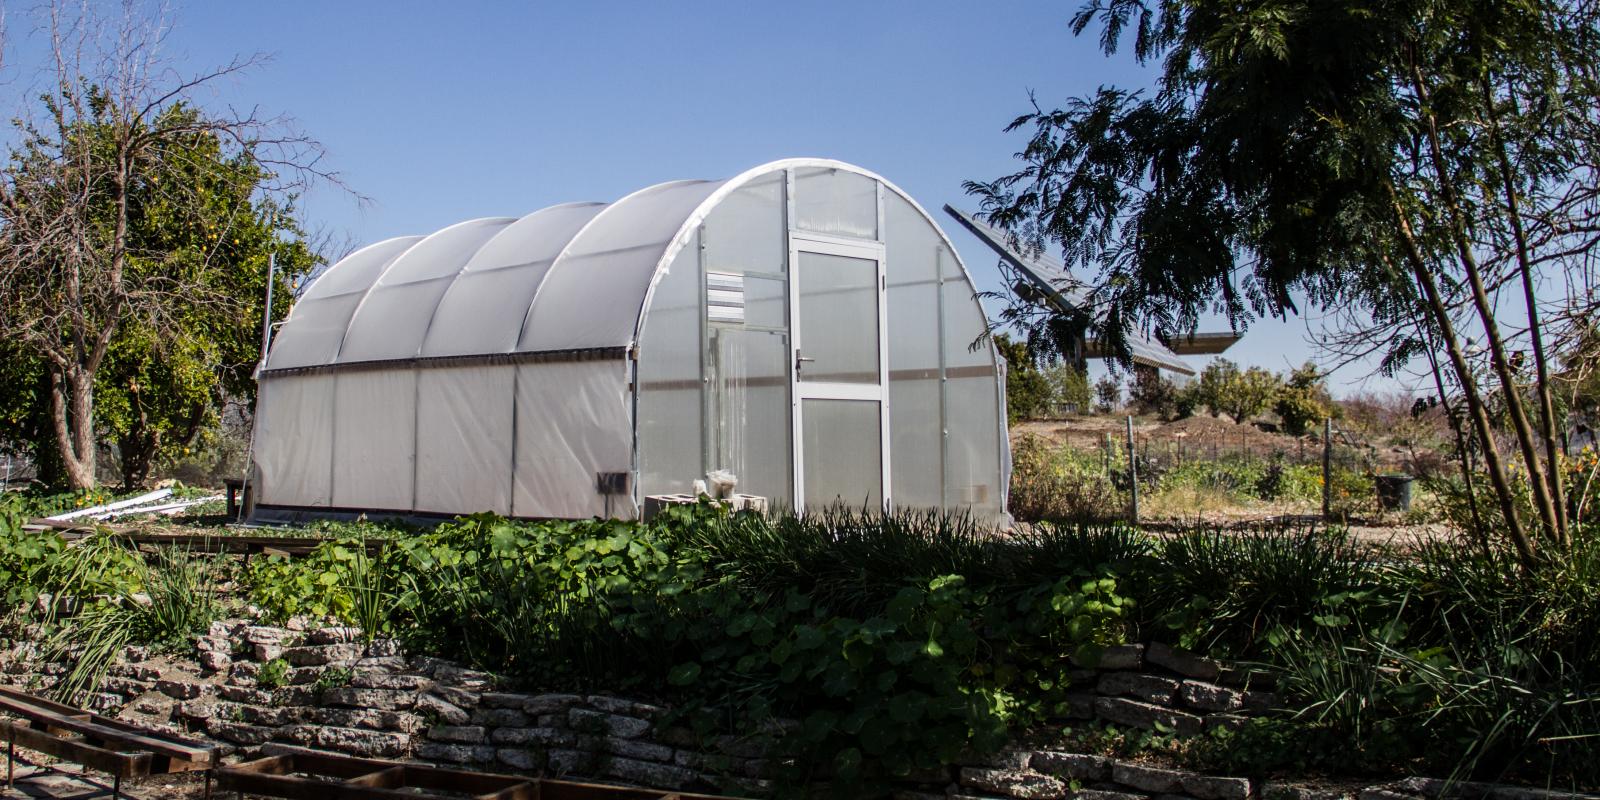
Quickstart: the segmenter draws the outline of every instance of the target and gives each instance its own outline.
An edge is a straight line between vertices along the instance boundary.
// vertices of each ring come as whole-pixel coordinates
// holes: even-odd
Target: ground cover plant
[[[1275,673],[1281,715],[1180,744],[1160,736],[1139,739],[1193,764],[1255,775],[1321,770],[1337,775],[1423,773],[1581,787],[1600,784],[1590,753],[1600,731],[1600,547],[1588,526],[1581,547],[1531,575],[1503,545],[1448,541],[1399,552],[1357,543],[1336,529],[1282,528],[1241,536],[1203,528],[1161,537],[1118,524],[1036,525],[999,537],[959,519],[934,515],[761,517],[701,508],[679,510],[645,524],[617,521],[519,522],[481,515],[394,537],[366,556],[381,527],[327,523],[321,531],[334,537],[305,559],[257,559],[235,577],[245,596],[224,600],[209,591],[235,562],[170,553],[148,561],[97,537],[68,547],[54,533],[21,531],[14,513],[0,529],[0,574],[11,609],[6,632],[51,630],[48,645],[86,665],[66,687],[81,692],[92,686],[95,668],[129,643],[183,649],[212,617],[251,602],[269,619],[317,615],[404,640],[412,652],[445,654],[532,687],[621,690],[668,700],[682,721],[710,735],[793,719],[783,741],[795,784],[865,785],[990,749],[1021,735],[1057,736],[1070,671],[1107,643],[1151,639],[1182,644]],[[37,603],[39,596],[79,598],[71,615]],[[151,594],[150,605],[128,603],[135,593]]]

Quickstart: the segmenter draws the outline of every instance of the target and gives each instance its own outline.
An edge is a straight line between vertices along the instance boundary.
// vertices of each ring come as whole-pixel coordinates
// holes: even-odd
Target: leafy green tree
[[[1074,15],[1075,33],[1098,24],[1100,45],[1110,54],[1129,39],[1140,63],[1161,62],[1158,89],[1150,94],[1109,87],[1052,111],[1038,106],[1013,121],[1011,129],[1033,129],[1018,172],[990,182],[969,184],[992,223],[1058,245],[1069,263],[1097,267],[1098,340],[1109,349],[1126,351],[1125,332],[1133,321],[1173,332],[1193,331],[1202,312],[1221,310],[1238,328],[1263,315],[1296,313],[1300,304],[1358,308],[1383,329],[1388,369],[1435,348],[1444,353],[1459,386],[1512,542],[1526,564],[1536,563],[1537,539],[1528,533],[1464,338],[1482,338],[1489,374],[1506,390],[1519,383],[1490,287],[1520,294],[1539,398],[1538,432],[1517,391],[1506,391],[1513,434],[1544,541],[1568,542],[1556,465],[1555,421],[1535,285],[1564,264],[1580,264],[1600,239],[1594,200],[1600,193],[1600,107],[1600,5],[1552,0],[1488,3],[1459,0],[1402,0],[1376,6],[1351,0],[1253,0],[1234,4],[1097,0]]]
[[[1050,399],[1050,386],[1029,353],[1025,342],[1013,340],[1004,333],[997,333],[994,337],[997,350],[1007,363],[1006,380],[1008,422],[1012,424],[1037,418],[1046,410]]]
[[[1300,367],[1292,371],[1277,392],[1272,408],[1282,421],[1285,432],[1295,435],[1304,435],[1319,421],[1337,415],[1337,409],[1326,387],[1323,373],[1312,362],[1307,362]]]
[[[1103,412],[1108,413],[1115,411],[1121,403],[1122,391],[1122,386],[1115,376],[1108,374],[1095,383],[1095,395],[1100,407]]]
[[[19,113],[18,136],[0,178],[0,336],[11,341],[12,372],[42,375],[43,398],[9,396],[4,403],[32,402],[30,414],[44,413],[50,453],[37,453],[46,465],[58,465],[63,484],[79,489],[96,483],[98,452],[105,436],[128,445],[133,473],[143,472],[169,435],[174,417],[194,419],[196,398],[211,395],[205,376],[239,387],[238,370],[256,360],[235,346],[252,322],[259,331],[259,289],[265,285],[259,255],[278,244],[262,214],[265,200],[317,175],[318,145],[268,119],[203,113],[187,101],[199,88],[248,68],[251,61],[237,61],[208,73],[163,83],[174,71],[155,46],[168,21],[143,19],[137,6],[124,7],[123,36],[105,50],[95,49],[101,40],[80,34],[103,24],[92,6],[57,8],[51,15],[53,88]],[[21,422],[35,452],[44,449],[36,419]],[[285,252],[291,270],[301,257]],[[95,65],[92,74],[78,72],[80,65]]]

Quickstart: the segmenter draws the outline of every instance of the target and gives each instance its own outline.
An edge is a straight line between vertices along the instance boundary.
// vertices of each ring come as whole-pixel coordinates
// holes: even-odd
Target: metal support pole
[[[1132,415],[1126,417],[1127,450],[1130,488],[1130,524],[1137,525],[1139,520],[1139,494],[1132,420]]]
[[[1103,472],[1109,479],[1113,448],[1111,435],[1108,430],[1104,435],[1103,460]]]
[[[113,775],[113,796],[114,800],[120,800],[121,796],[120,786],[122,779],[120,775]]]
[[[1324,446],[1322,472],[1323,482],[1322,515],[1325,522],[1331,518],[1331,481],[1332,435],[1331,418],[1325,418],[1323,437]]]
[[[8,789],[13,787],[14,779],[14,736],[8,726],[7,731],[7,775],[6,784]]]

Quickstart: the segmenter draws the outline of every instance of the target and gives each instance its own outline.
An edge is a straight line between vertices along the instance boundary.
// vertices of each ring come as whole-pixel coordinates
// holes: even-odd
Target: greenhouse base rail
[[[9,789],[14,783],[15,749],[18,745],[111,775],[113,782],[112,797],[122,798],[122,780],[154,775],[204,770],[206,774],[205,797],[210,798],[211,774],[217,760],[217,749],[210,745],[142,728],[42,698],[11,687],[0,687],[0,711],[19,717],[24,721],[2,720],[0,724],[6,743],[6,785]]]
[[[461,800],[468,798],[475,800],[715,800],[713,796],[672,791],[611,786],[479,772],[338,755],[289,746],[268,745],[263,748],[264,757],[252,761],[221,767],[216,771],[218,789],[229,791],[290,800]]]

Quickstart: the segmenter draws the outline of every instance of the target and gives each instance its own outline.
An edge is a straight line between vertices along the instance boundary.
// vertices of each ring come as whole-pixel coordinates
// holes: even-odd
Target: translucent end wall
[[[638,442],[640,495],[686,493],[710,472],[724,470],[738,477],[738,492],[767,496],[776,504],[794,505],[795,459],[792,382],[791,234],[881,247],[884,260],[890,498],[895,508],[968,510],[987,520],[1000,516],[1005,498],[1005,447],[1001,392],[994,351],[983,336],[987,325],[972,286],[946,240],[925,213],[893,189],[866,175],[842,169],[800,166],[761,174],[729,190],[696,227],[656,284],[642,327],[638,373]],[[860,431],[851,441],[877,438],[878,416],[846,401],[805,401],[814,408],[812,425],[803,427],[802,467],[838,484],[821,490],[814,479],[806,494],[850,491],[878,462],[874,447],[829,447],[814,438],[818,428]],[[844,345],[824,341],[828,334],[855,328],[852,319],[862,313],[838,294],[840,301],[797,313],[836,317],[832,323],[812,322],[805,351]]]

